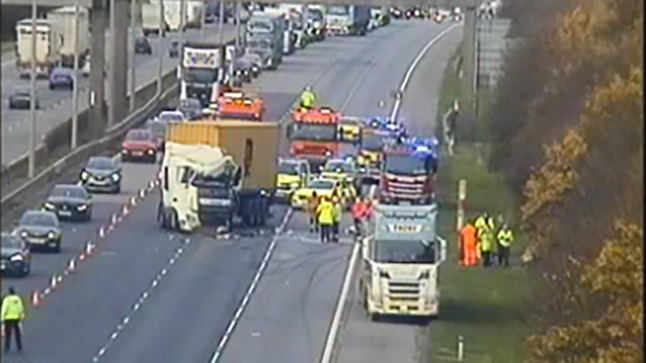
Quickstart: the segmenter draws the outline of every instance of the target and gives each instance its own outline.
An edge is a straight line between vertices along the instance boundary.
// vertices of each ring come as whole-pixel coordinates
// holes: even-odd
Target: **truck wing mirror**
[[[290,140],[293,133],[293,124],[288,124],[286,128],[286,137]]]
[[[441,263],[445,261],[447,256],[447,245],[446,240],[440,237],[437,238],[437,239],[439,243],[438,247],[439,251],[439,259],[438,263]]]

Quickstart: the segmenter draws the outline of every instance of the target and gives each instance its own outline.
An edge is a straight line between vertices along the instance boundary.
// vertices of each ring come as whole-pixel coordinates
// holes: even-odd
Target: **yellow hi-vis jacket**
[[[25,315],[23,306],[22,301],[19,296],[15,295],[8,295],[3,299],[1,317],[2,321],[11,320],[23,320]]]
[[[514,239],[513,235],[510,229],[501,229],[497,237],[499,242],[501,246],[506,247],[510,247],[510,246]]]
[[[310,108],[314,106],[315,101],[316,97],[313,92],[309,91],[305,91],[301,94],[300,101],[301,105],[304,107],[308,107]]]
[[[324,225],[332,225],[334,222],[334,207],[332,203],[328,201],[322,201],[317,208],[318,220],[319,224]]]
[[[336,223],[340,223],[342,216],[343,210],[340,202],[334,204],[334,222]]]

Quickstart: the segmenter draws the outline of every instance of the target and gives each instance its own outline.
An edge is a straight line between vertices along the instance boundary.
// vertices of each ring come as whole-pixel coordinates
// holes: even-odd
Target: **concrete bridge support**
[[[90,112],[91,116],[89,125],[93,135],[100,133],[105,127],[105,121],[106,112],[103,101],[105,98],[105,79],[104,75],[105,63],[105,31],[107,26],[108,14],[108,10],[106,6],[106,0],[94,0],[92,8],[90,10],[90,26],[92,35],[91,50],[90,74],[91,104]]]
[[[128,34],[129,22],[128,18],[130,2],[126,0],[111,0],[111,15],[110,22],[111,28],[110,35],[110,55],[109,59],[110,65],[109,74],[110,96],[108,100],[108,126],[111,126],[123,120],[127,115],[128,106],[127,99],[127,78],[128,62],[127,58],[128,52]]]

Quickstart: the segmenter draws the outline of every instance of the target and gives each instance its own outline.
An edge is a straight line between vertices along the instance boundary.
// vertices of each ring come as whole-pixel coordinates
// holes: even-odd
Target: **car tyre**
[[[30,275],[31,271],[30,263],[26,263],[24,267],[23,266],[22,276],[25,277],[29,275]]]

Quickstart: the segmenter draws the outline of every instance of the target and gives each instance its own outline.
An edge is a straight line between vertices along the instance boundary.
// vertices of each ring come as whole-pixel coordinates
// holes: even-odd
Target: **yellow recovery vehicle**
[[[164,229],[191,232],[201,226],[225,226],[228,230],[234,225],[234,218],[240,218],[243,224],[247,226],[263,225],[267,220],[275,192],[280,134],[279,124],[271,122],[233,121],[193,121],[168,124],[166,139],[166,149],[161,169],[162,197],[157,217]]]

